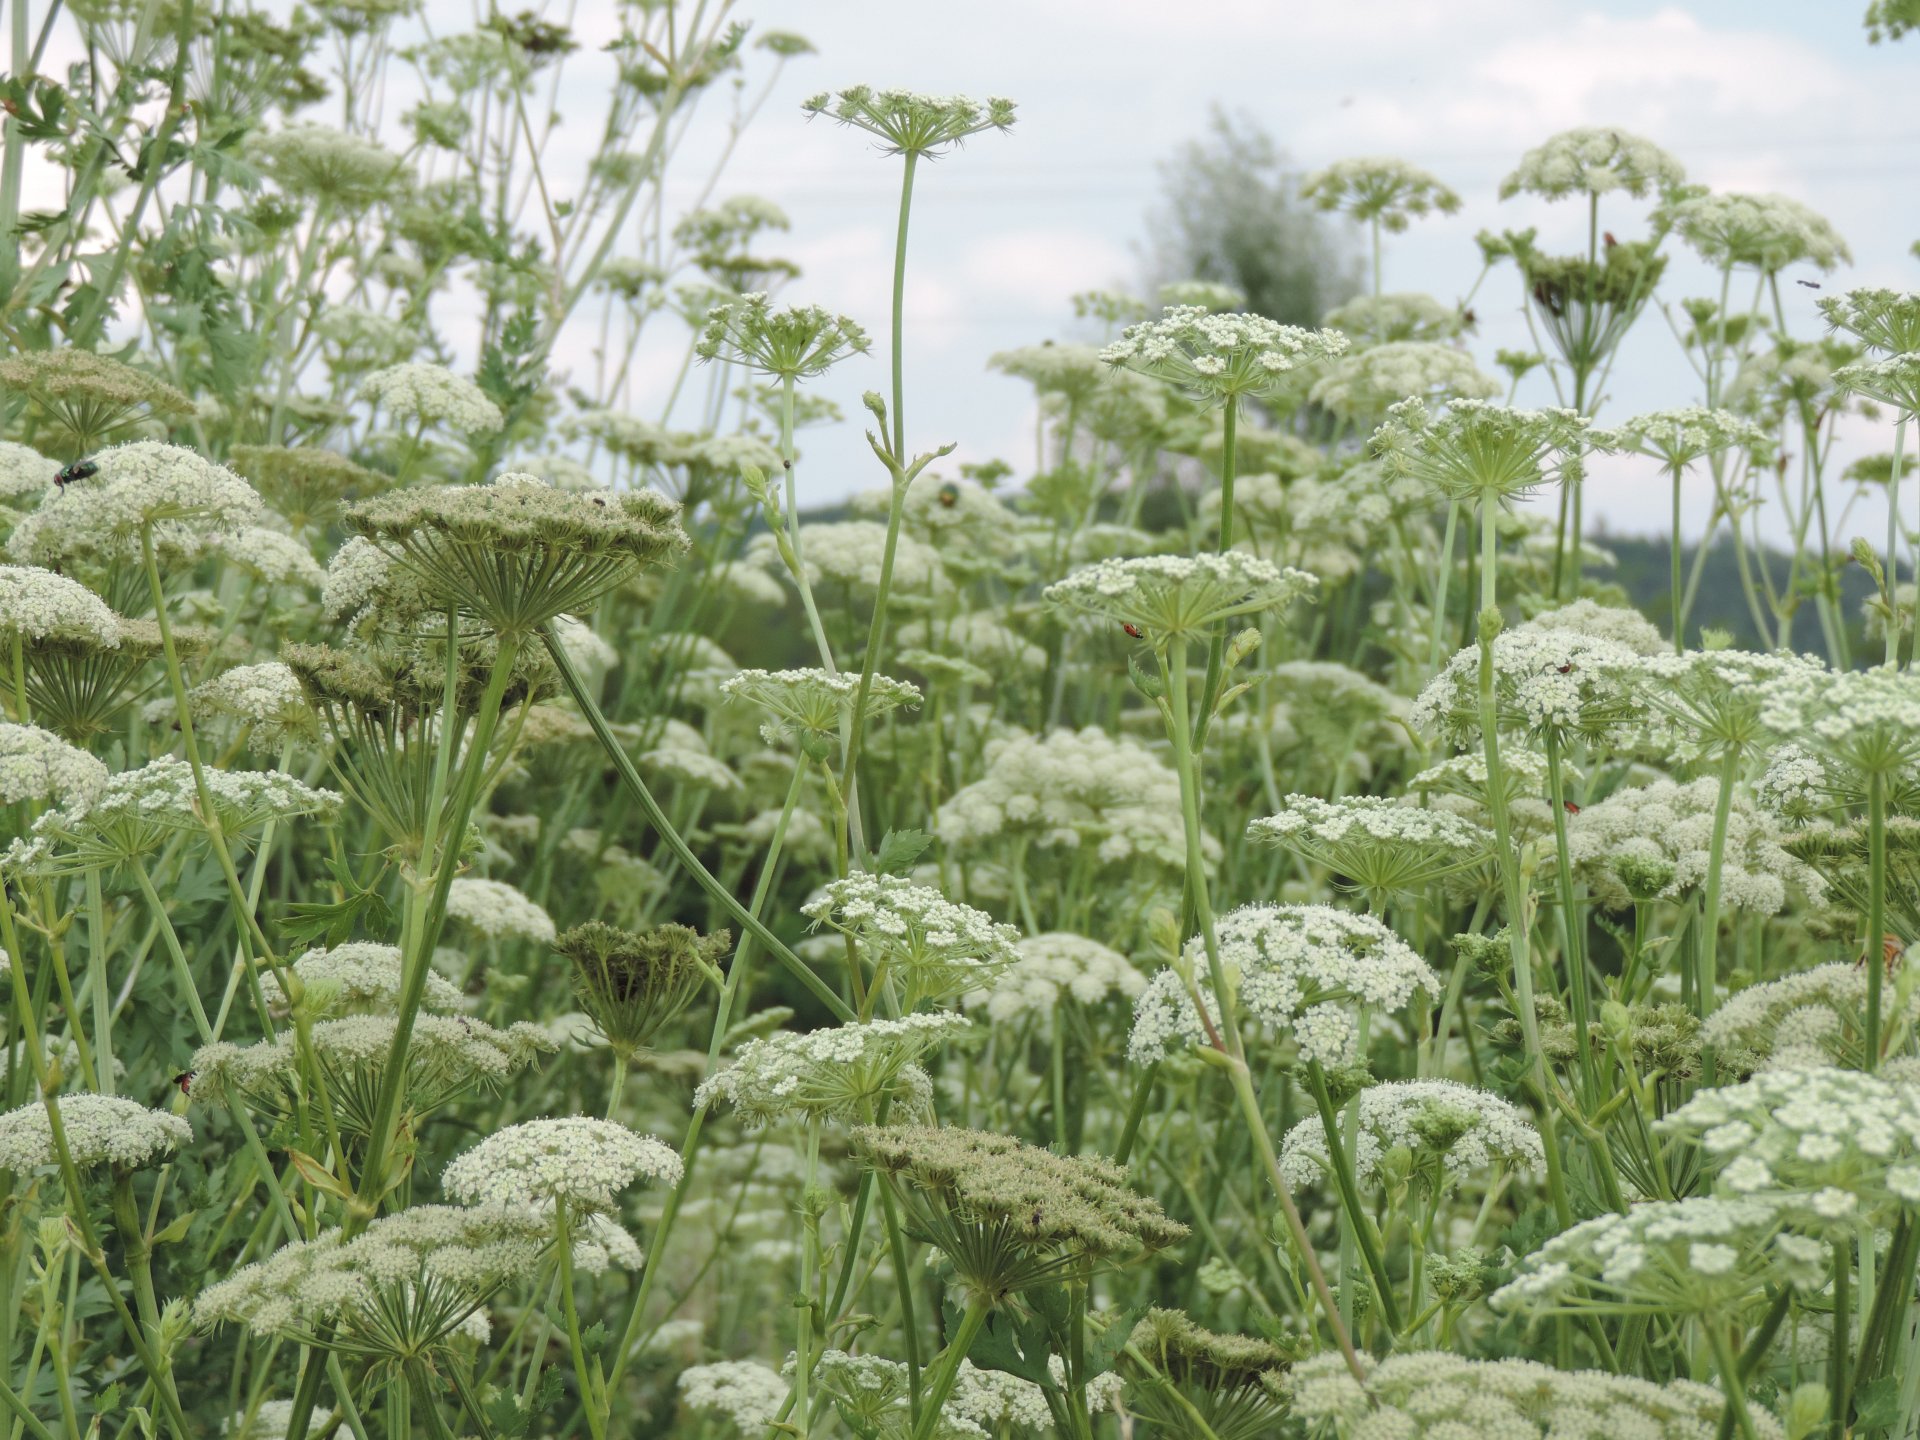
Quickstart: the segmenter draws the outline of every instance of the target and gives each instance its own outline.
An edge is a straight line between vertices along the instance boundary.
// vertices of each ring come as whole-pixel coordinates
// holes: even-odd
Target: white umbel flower
[[[724,1101],[732,1105],[747,1124],[757,1126],[789,1114],[863,1120],[882,1100],[892,1099],[892,1118],[898,1122],[924,1114],[931,1091],[927,1076],[914,1063],[921,1055],[971,1024],[965,1018],[947,1013],[914,1013],[895,1020],[873,1020],[805,1032],[779,1031],[744,1044],[731,1064],[708,1077],[695,1093],[696,1107]]]
[[[103,791],[109,777],[105,766],[92,755],[35,726],[0,722],[0,804],[11,805],[27,802],[48,803],[81,812]]]
[[[107,1165],[131,1170],[164,1160],[193,1139],[192,1127],[184,1118],[162,1110],[152,1109],[126,1097],[76,1093],[60,1098],[59,1107],[66,1144],[74,1165],[82,1170]],[[47,1105],[37,1101],[0,1115],[0,1169],[23,1173],[58,1162]]]
[[[1401,939],[1374,918],[1325,906],[1248,905],[1227,913],[1217,924],[1217,940],[1222,967],[1245,1015],[1295,1040],[1305,1058],[1334,1066],[1357,1058],[1360,1012],[1390,1013],[1404,1007],[1418,991],[1436,1000],[1442,991],[1438,977]],[[1153,978],[1136,1003],[1129,1053],[1135,1064],[1148,1064],[1175,1049],[1201,1044],[1205,1031],[1178,971],[1168,967]],[[1201,977],[1209,970],[1204,947],[1199,937],[1188,942],[1183,963]]]
[[[609,1120],[578,1116],[528,1121],[496,1132],[452,1160],[442,1174],[443,1189],[462,1203],[539,1207],[561,1204],[578,1211],[605,1212],[616,1207],[618,1194],[649,1179],[677,1185],[684,1170],[680,1157],[665,1143]]]
[[[78,554],[105,560],[138,556],[143,528],[158,527],[157,539],[175,548],[191,537],[202,538],[256,523],[265,506],[251,485],[234,472],[183,447],[145,439],[111,447],[93,456],[96,473],[55,493],[17,527],[7,543],[13,556],[36,563],[56,562]]]
[[[1491,1092],[1448,1080],[1416,1080],[1377,1084],[1364,1089],[1347,1106],[1359,1108],[1354,1176],[1362,1186],[1372,1182],[1384,1153],[1399,1146],[1412,1151],[1416,1162],[1436,1157],[1448,1183],[1481,1175],[1491,1181],[1495,1167],[1529,1168],[1543,1164],[1544,1154],[1537,1130],[1519,1109]],[[1324,1178],[1330,1164],[1324,1127],[1318,1117],[1310,1116],[1295,1125],[1285,1137],[1279,1162],[1289,1183],[1297,1188]]]
[[[1021,959],[989,989],[971,992],[962,998],[967,1008],[984,1007],[989,1020],[997,1024],[1030,1015],[1046,1021],[1067,1000],[1090,1008],[1112,997],[1132,1000],[1145,988],[1146,978],[1123,954],[1090,938],[1068,932],[1049,932],[1025,938],[1016,945]]]
[[[476,385],[443,367],[425,362],[408,362],[379,369],[366,377],[359,390],[359,398],[383,407],[394,415],[425,424],[441,424],[464,435],[476,437],[497,433],[506,422],[500,410]]]
[[[488,939],[525,939],[540,943],[550,943],[558,934],[555,925],[548,913],[516,888],[503,882],[462,876],[451,882],[446,909],[448,917],[463,922]]]
[[[328,949],[310,950],[293,961],[291,968],[307,990],[309,1000],[318,995],[324,1012],[392,1009],[403,988],[403,962],[400,947],[367,942],[350,942]],[[456,1012],[466,1008],[466,1000],[457,986],[429,969],[421,1002],[427,1011]],[[261,975],[261,990],[270,1008],[285,1010],[286,998],[275,973]]]
[[[1620,189],[1635,198],[1645,198],[1650,191],[1664,191],[1679,185],[1685,178],[1684,168],[1672,156],[1648,140],[1614,127],[1579,127],[1560,133],[1525,153],[1516,169],[1500,184],[1502,200],[1524,191],[1554,200],[1574,195],[1597,195]]]
[[[104,601],[77,581],[33,565],[0,565],[0,637],[34,640],[77,641],[109,650],[120,646],[120,619]]]

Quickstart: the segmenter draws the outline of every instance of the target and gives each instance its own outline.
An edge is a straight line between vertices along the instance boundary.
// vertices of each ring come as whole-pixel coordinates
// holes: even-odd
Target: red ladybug
[[[1140,640],[1144,638],[1143,633],[1136,625],[1128,622],[1123,622],[1123,629],[1127,635],[1136,640]]]

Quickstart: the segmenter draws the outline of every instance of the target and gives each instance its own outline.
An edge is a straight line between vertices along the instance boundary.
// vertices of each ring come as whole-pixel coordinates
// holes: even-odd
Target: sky
[[[1565,127],[1601,123],[1646,135],[1682,160],[1690,179],[1718,189],[1783,192],[1823,213],[1851,243],[1854,266],[1815,279],[1830,291],[1858,284],[1917,285],[1920,267],[1909,248],[1920,233],[1920,41],[1870,47],[1860,25],[1861,0],[1579,4],[1563,0],[1363,0],[1311,5],[1288,0],[970,0],[966,5],[813,0],[739,7],[758,27],[799,31],[820,53],[791,61],[734,154],[717,193],[758,193],[787,209],[794,228],[774,250],[803,267],[781,298],[823,304],[886,335],[900,162],[878,153],[866,136],[802,116],[806,95],[856,82],[1015,99],[1019,122],[925,168],[915,192],[905,311],[909,443],[918,450],[954,441],[957,461],[999,457],[1029,467],[1035,410],[1026,386],[986,369],[994,352],[1045,339],[1090,338],[1072,317],[1070,295],[1097,286],[1140,288],[1147,226],[1168,158],[1205,130],[1214,104],[1257,121],[1304,172],[1352,155],[1394,155],[1428,168],[1462,195],[1464,208],[1387,240],[1385,287],[1459,300],[1479,273],[1476,231],[1538,226],[1547,249],[1584,250],[1584,206],[1497,198],[1498,183],[1526,149]],[[1616,363],[1601,418],[1699,400],[1699,386],[1663,319],[1649,311]],[[1658,533],[1667,529],[1667,483],[1638,461],[1597,466],[1587,502],[1615,532]],[[808,432],[800,473],[803,501],[826,501],[884,483],[852,421],[832,432]],[[1514,272],[1501,270],[1474,299],[1481,326],[1469,344],[1486,369],[1496,348],[1530,349]],[[885,343],[820,385],[856,418],[860,390],[885,387]],[[1662,291],[1669,300],[1711,292],[1711,272],[1677,247]],[[1602,224],[1625,240],[1645,233],[1646,204],[1615,195],[1603,200]],[[1813,290],[1788,286],[1790,323],[1806,336],[1821,331]],[[1890,435],[1862,422],[1846,438],[1857,454],[1890,448]],[[1683,527],[1694,533],[1706,522],[1708,497],[1690,493]],[[678,351],[648,357],[668,383]],[[669,183],[690,196],[696,164]],[[1522,403],[1552,403],[1543,381]]]

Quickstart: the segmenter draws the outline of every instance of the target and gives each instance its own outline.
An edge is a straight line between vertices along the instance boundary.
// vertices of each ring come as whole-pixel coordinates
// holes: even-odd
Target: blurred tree
[[[1350,226],[1322,215],[1298,196],[1300,175],[1288,169],[1286,154],[1252,116],[1230,114],[1216,105],[1204,136],[1186,143],[1162,167],[1163,202],[1149,215],[1148,280],[1153,291],[1168,283],[1195,279],[1229,285],[1246,295],[1245,309],[1284,323],[1311,326],[1362,288],[1362,259]]]

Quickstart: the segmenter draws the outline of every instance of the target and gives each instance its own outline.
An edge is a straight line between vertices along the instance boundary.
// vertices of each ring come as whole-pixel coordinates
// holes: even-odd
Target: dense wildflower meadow
[[[1276,323],[1218,282],[1079,296],[1080,329],[978,360],[1033,387],[1039,455],[965,465],[914,420],[912,200],[1022,123],[1015,104],[853,86],[763,114],[755,97],[812,47],[703,3],[630,3],[589,87],[568,29],[528,13],[463,27],[400,0],[331,0],[282,18],[187,0],[11,6],[0,195],[0,1011],[0,1426],[35,1440],[309,1437],[1062,1440],[1847,1440],[1920,1428],[1920,880],[1919,508],[1905,473],[1920,396],[1920,295],[1846,286],[1843,237],[1792,199],[1707,191],[1655,140],[1603,126],[1538,137],[1503,188],[1577,208],[1591,243],[1563,256],[1489,215],[1461,294],[1527,314],[1536,350],[1478,355],[1466,302],[1383,291],[1381,255],[1405,229],[1463,204],[1441,177],[1384,157],[1333,164],[1301,191],[1359,234],[1372,283],[1313,328]],[[898,184],[898,245],[860,320],[821,310],[776,247],[787,217],[712,175],[690,214],[665,203],[686,137],[748,125],[838,127]],[[1670,483],[1676,521],[1657,601],[1634,609],[1595,542],[1582,484],[1603,457]],[[1607,381],[1624,335],[1665,320],[1699,384],[1654,413],[1615,413]],[[864,429],[872,463],[849,507],[802,513],[795,470],[825,426]],[[1755,649],[1696,618],[1707,555],[1732,551]],[[854,356],[884,380],[842,415],[817,382]],[[555,95],[596,140],[577,174],[554,164]],[[1713,496],[1712,548],[1678,538],[1681,495]],[[1718,273],[1704,300],[1662,286],[1680,252]],[[665,390],[632,363],[664,334],[683,361]],[[1758,542],[1762,508],[1796,539],[1790,554]],[[1841,464],[1842,426],[1882,453]]]

